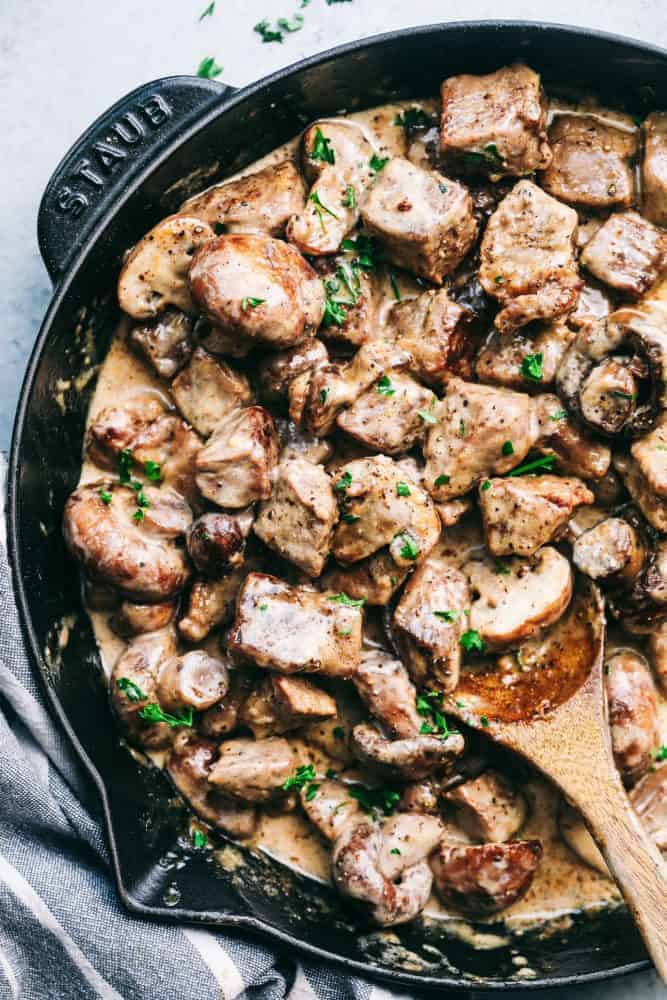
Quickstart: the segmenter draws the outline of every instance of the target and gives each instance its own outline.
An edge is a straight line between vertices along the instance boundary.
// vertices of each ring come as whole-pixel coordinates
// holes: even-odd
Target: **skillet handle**
[[[141,86],[122,98],[100,116],[73,145],[55,170],[45,189],[38,215],[38,237],[41,254],[52,281],[57,283],[71,260],[109,208],[135,177],[152,163],[179,133],[196,119],[205,108],[224,101],[235,93],[235,88],[211,80],[185,76],[160,79]]]

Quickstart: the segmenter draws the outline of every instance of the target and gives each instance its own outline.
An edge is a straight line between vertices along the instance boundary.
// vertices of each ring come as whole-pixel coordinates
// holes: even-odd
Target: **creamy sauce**
[[[620,904],[620,895],[613,882],[579,860],[559,836],[557,816],[561,797],[550,783],[534,774],[522,789],[529,803],[529,816],[519,836],[540,839],[545,853],[533,883],[525,897],[501,913],[497,919],[508,927],[525,928],[543,921],[556,921],[559,929],[572,913]],[[321,882],[330,882],[330,849],[298,811],[279,814],[265,813],[251,844],[299,872]],[[119,327],[99,374],[88,416],[89,425],[104,407],[120,405],[137,393],[156,392],[168,408],[174,408],[159,379],[126,345],[128,326],[124,321]],[[354,777],[349,752],[332,735],[332,728],[342,726],[347,732],[355,720],[354,708],[343,705],[339,718],[310,728],[309,742],[291,739],[292,745],[322,773],[331,767],[344,781]],[[350,119],[360,125],[380,155],[405,155],[407,145],[403,129],[394,125],[395,116],[403,109],[416,106],[431,111],[436,102],[408,101],[349,115]],[[478,524],[468,519],[463,525],[444,531],[439,547],[442,556],[459,566],[484,547]],[[106,676],[126,645],[109,626],[110,611],[89,611]],[[587,105],[571,106],[561,102],[552,106],[552,115],[563,111],[594,115],[604,121],[629,130],[635,129],[630,117]],[[425,912],[433,917],[451,922],[451,931],[466,939],[473,933],[467,923],[432,896]],[[294,156],[299,139],[294,139],[234,176],[245,175]],[[85,456],[80,480],[83,484],[99,478],[104,473]],[[401,276],[399,287],[402,298],[412,297],[420,292],[419,284]],[[660,698],[660,716],[663,742],[667,742],[667,703]],[[383,309],[385,313],[396,299],[388,280]],[[217,852],[227,865],[238,854],[230,847]],[[215,634],[202,644],[215,653],[219,639]],[[609,646],[627,645],[628,637],[611,638]],[[163,763],[163,755],[153,753],[150,758],[160,767]],[[505,938],[493,936],[487,947],[495,946]],[[376,644],[371,632],[366,644]],[[533,975],[532,970],[519,970],[527,976]]]

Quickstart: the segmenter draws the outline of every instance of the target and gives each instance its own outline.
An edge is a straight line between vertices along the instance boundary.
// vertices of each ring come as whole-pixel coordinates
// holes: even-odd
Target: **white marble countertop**
[[[356,0],[334,4],[313,0],[302,11],[305,26],[279,44],[263,44],[251,28],[263,17],[292,16],[301,0],[217,0],[214,16],[197,21],[210,0],[116,0],[6,0],[0,7],[0,190],[0,317],[0,450],[8,446],[17,395],[31,345],[50,296],[50,284],[38,254],[35,226],[38,203],[52,169],[75,138],[101,111],[134,86],[163,75],[194,73],[203,56],[213,56],[225,68],[220,80],[242,86],[288,63],[343,42],[395,28],[446,20],[455,9],[467,19],[519,18],[575,24],[620,33],[667,47],[667,21],[663,0],[557,0],[547,8],[530,0],[468,0],[463,7],[434,0]],[[666,1000],[667,992],[650,973],[577,991],[568,990],[549,995],[562,1000],[586,996],[587,1000]]]

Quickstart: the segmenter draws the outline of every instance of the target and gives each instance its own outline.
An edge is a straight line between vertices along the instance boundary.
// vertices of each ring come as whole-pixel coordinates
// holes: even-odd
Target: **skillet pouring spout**
[[[661,978],[667,983],[667,865],[632,808],[613,760],[604,683],[605,635],[604,601],[593,584],[580,584],[566,616],[548,633],[531,663],[487,662],[463,675],[454,697],[446,702],[447,711],[523,757],[551,779],[583,816],[622,893]]]

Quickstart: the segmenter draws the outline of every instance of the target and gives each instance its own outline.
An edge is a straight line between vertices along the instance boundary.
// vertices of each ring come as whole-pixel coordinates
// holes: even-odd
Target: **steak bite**
[[[615,763],[626,786],[632,786],[647,772],[652,761],[652,753],[660,743],[660,734],[658,724],[658,708],[656,691],[648,665],[644,658],[631,650],[616,651],[605,663],[605,682],[609,711],[609,722]]]
[[[220,745],[218,759],[213,762],[209,774],[209,783],[225,795],[246,802],[261,803],[285,796],[283,786],[299,763],[288,741],[279,737],[259,740],[241,739],[227,740]]]
[[[644,142],[644,155],[642,165],[643,205],[643,213],[654,223],[661,226],[667,226],[667,112],[652,112],[643,122]]]
[[[362,220],[369,231],[381,239],[388,259],[396,265],[438,284],[460,263],[470,249],[477,235],[477,223],[474,217],[471,197],[463,185],[436,172],[418,167],[406,160],[398,157],[389,161],[366,196],[361,207]]]
[[[492,474],[505,474],[523,460],[540,436],[535,403],[527,394],[475,384],[453,377],[448,383],[444,399],[431,411],[436,422],[429,427],[424,448],[425,466],[424,481],[435,500],[445,500],[465,494],[482,479]]]
[[[507,777],[497,771],[489,770],[472,780],[467,781],[445,794],[445,799],[455,807],[457,821],[472,840],[489,843],[505,842],[513,838],[525,821],[527,813],[526,801],[522,794],[516,790]]]
[[[589,480],[601,480],[608,474],[611,461],[611,450],[607,444],[595,439],[588,433],[583,431],[568,418],[568,414],[558,396],[551,394],[544,394],[535,399],[540,431],[540,437],[535,447],[546,456],[553,456],[559,472]]]
[[[289,585],[274,577],[253,572],[246,579],[238,594],[236,618],[229,637],[229,651],[239,659],[286,674],[305,672],[321,673],[328,676],[349,677],[355,673],[359,662],[362,636],[362,611],[344,595],[328,595]]]
[[[533,560],[513,559],[505,561],[502,566],[488,558],[471,561],[462,568],[467,577],[474,596],[467,624],[471,630],[478,632],[485,647],[495,650],[513,647],[553,624],[561,617],[569,605],[572,594],[573,578],[570,562],[555,549],[547,546],[540,550]]]
[[[152,722],[143,718],[139,713],[149,705],[157,703],[157,676],[162,663],[176,654],[176,644],[173,629],[168,628],[152,633],[138,636],[130,641],[115,663],[111,675],[109,690],[111,705],[126,737],[132,744],[148,749],[159,749],[169,746],[172,740],[172,729],[164,722]]]
[[[641,465],[631,455],[617,454],[614,457],[614,468],[619,474],[626,489],[650,525],[661,533],[667,533],[667,497],[652,490],[650,482],[645,476]]]
[[[275,349],[291,347],[314,335],[324,315],[325,296],[322,283],[305,259],[289,244],[265,236],[234,234],[214,238],[194,256],[189,276],[190,287],[196,304],[208,319],[225,334],[234,339],[249,339]]]
[[[623,293],[636,298],[648,289],[656,280],[664,265],[667,252],[667,240],[664,233],[636,212],[630,211],[611,215],[585,246],[581,255],[581,264],[602,282]]]
[[[397,303],[393,306],[388,315],[388,326],[397,347],[407,352],[410,357],[407,368],[420,380],[436,388],[442,387],[451,375],[470,377],[475,343],[466,328],[466,322],[469,317],[468,311],[453,301],[445,290],[425,292],[412,299]]]
[[[440,534],[440,520],[429,496],[390,459],[384,456],[376,456],[349,462],[338,470],[344,488],[340,490],[343,507],[343,513],[334,534],[332,553],[343,566],[359,561],[388,546],[392,558],[397,565],[409,568],[425,557],[435,544]]]
[[[488,916],[506,908],[524,895],[530,886],[543,853],[541,843],[537,840],[477,845],[450,844],[443,840],[430,859],[436,892],[443,902],[453,905],[462,912],[474,916]]]
[[[440,151],[445,158],[463,162],[474,169],[482,170],[493,176],[505,174],[519,176],[548,167],[551,157],[546,131],[547,109],[538,74],[522,64],[516,64],[485,75],[465,74],[448,78],[441,85],[442,109],[440,127]]]
[[[409,571],[408,567],[397,566],[388,549],[381,549],[370,556],[344,568],[332,562],[322,578],[322,586],[331,591],[346,593],[349,597],[363,601],[373,606],[384,606],[388,603],[404,581]]]
[[[460,637],[466,627],[464,614],[470,603],[467,580],[459,570],[432,556],[426,559],[409,580],[394,611],[392,623],[401,655],[417,687],[446,692],[454,690],[458,682],[461,656]]]
[[[162,378],[171,379],[188,361],[194,348],[193,331],[194,323],[191,317],[176,309],[168,308],[158,318],[150,322],[134,326],[128,336],[129,343],[154,370]]]
[[[554,382],[558,369],[569,346],[577,334],[567,323],[557,320],[542,324],[529,336],[524,328],[509,336],[493,332],[477,356],[475,372],[480,382],[530,392],[543,390]]]
[[[208,437],[228,413],[250,403],[253,396],[247,377],[236,371],[223,361],[218,360],[201,348],[197,348],[188,363],[172,382],[171,390],[178,409],[189,423],[204,437]]]
[[[338,510],[330,478],[322,467],[301,458],[295,458],[282,462],[277,469],[272,496],[261,505],[254,527],[255,534],[270,548],[297,566],[310,577],[318,577],[321,573],[328,555]]]
[[[589,115],[561,113],[557,115],[549,129],[549,140],[553,155],[552,162],[540,177],[540,184],[552,196],[572,205],[600,209],[616,207],[627,208],[633,204],[635,193],[633,170],[631,162],[638,152],[638,132],[633,126],[620,128]]]
[[[292,381],[319,366],[328,362],[328,355],[326,347],[319,339],[312,338],[296,346],[282,351],[264,355],[259,364],[259,379],[261,400],[269,405],[279,406],[283,409],[287,409],[289,387]]]
[[[260,170],[239,178],[216,185],[190,199],[183,207],[190,214],[199,218],[213,226],[224,226],[225,232],[265,234],[274,237],[282,236],[290,216],[303,210],[305,199],[305,186],[300,174],[293,162],[287,160],[278,164],[272,164]]]
[[[555,318],[574,310],[583,283],[579,277],[574,254],[574,239],[578,221],[576,212],[551,197],[530,181],[519,181],[502,201],[489,220],[482,240],[479,279],[484,290],[499,301],[502,307],[495,320],[495,326],[503,334],[508,334],[534,320]]]
[[[281,735],[309,723],[337,717],[337,706],[335,700],[327,693],[305,678],[297,676],[293,677],[271,674],[262,678],[259,683],[246,699],[242,709],[241,722],[249,728],[258,740],[270,735]]]
[[[435,398],[432,392],[407,375],[397,373],[390,376],[385,376],[359,397],[350,407],[338,415],[336,422],[338,427],[373,452],[381,452],[391,455],[399,455],[411,449],[424,435],[426,425],[419,411],[428,411]]]
[[[388,778],[398,778],[408,781],[418,781],[437,771],[446,771],[465,749],[464,740],[460,733],[451,732],[445,740],[438,735],[420,734],[407,738],[390,739],[370,723],[360,723],[354,727],[352,735],[352,751],[360,762],[367,765],[380,776]]]
[[[401,661],[380,650],[371,650],[364,653],[354,679],[356,689],[371,714],[393,738],[409,738],[418,734],[423,720],[417,711],[416,705],[417,693],[405,667]]]
[[[220,506],[237,509],[242,508],[259,499],[267,499],[271,495],[273,474],[278,458],[279,439],[273,418],[267,410],[258,406],[252,406],[244,409],[231,411],[217,426],[216,430],[198,453],[196,459],[196,482],[203,496]]]
[[[529,556],[556,537],[580,505],[594,503],[594,494],[578,479],[547,475],[498,478],[485,481],[480,488],[479,501],[484,523],[487,548],[492,554],[499,556],[510,555]]]

